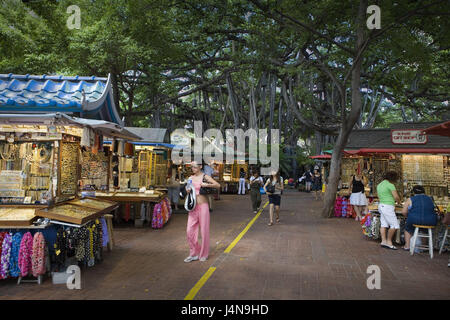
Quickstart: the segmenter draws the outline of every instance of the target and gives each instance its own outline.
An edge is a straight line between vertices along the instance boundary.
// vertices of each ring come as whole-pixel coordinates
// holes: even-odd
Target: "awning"
[[[426,134],[438,135],[442,136],[446,136],[450,137],[450,121],[447,121],[440,124],[427,128],[423,130]]]
[[[310,156],[311,159],[318,159],[327,160],[331,159],[332,156],[328,154],[324,155],[320,155]]]
[[[173,149],[177,147],[182,148],[178,146],[173,144],[165,143],[153,143],[137,141],[133,141],[132,144],[140,146],[151,146],[160,147],[164,147],[172,149]],[[104,144],[112,144],[112,141],[104,141]]]
[[[404,154],[409,153],[434,154],[450,154],[450,148],[432,148],[428,149],[420,148],[391,148],[393,149],[385,148],[362,148],[358,150],[351,150],[352,155],[353,154],[357,154],[378,153],[400,153]],[[348,152],[348,150],[345,151]]]
[[[62,113],[52,113],[48,114],[0,114],[0,124],[15,125],[68,125],[80,127],[88,127],[107,137],[118,138],[132,140],[139,140],[140,138],[117,124],[111,122],[100,120],[95,120],[72,117]]]

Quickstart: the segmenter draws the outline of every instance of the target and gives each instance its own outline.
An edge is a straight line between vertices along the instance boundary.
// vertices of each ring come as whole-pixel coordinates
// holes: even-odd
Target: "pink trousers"
[[[209,252],[209,247],[210,237],[209,232],[210,220],[210,216],[209,207],[208,203],[196,204],[195,209],[189,212],[187,226],[187,238],[190,249],[190,257],[198,256],[201,258],[208,258]],[[200,226],[200,228],[202,241],[201,246],[198,242],[198,230]]]

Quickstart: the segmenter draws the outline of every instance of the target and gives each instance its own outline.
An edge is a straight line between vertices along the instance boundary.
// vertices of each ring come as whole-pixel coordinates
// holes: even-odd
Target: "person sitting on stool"
[[[437,222],[437,216],[435,212],[435,207],[432,198],[426,195],[425,196],[425,191],[423,186],[415,185],[412,190],[414,195],[406,200],[403,206],[402,213],[406,218],[405,231],[405,245],[402,249],[410,251],[410,241],[413,234],[414,234],[415,228],[412,224],[421,225],[432,226],[436,226]]]

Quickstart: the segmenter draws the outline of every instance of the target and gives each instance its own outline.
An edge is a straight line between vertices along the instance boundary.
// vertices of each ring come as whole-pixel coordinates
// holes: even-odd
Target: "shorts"
[[[386,204],[379,204],[378,206],[378,210],[380,214],[380,220],[382,229],[383,228],[389,228],[398,229],[400,228],[399,223],[397,217],[395,213],[395,206]]]
[[[268,196],[269,200],[269,202],[270,204],[274,204],[276,206],[280,206],[281,200],[281,195],[275,194],[274,195],[270,195]]]

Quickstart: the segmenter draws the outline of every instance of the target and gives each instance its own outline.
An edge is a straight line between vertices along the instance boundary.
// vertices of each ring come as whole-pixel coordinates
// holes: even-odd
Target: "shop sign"
[[[407,130],[392,130],[391,133],[391,140],[393,144],[426,144],[427,142],[427,136],[422,130],[418,130],[411,129]]]

